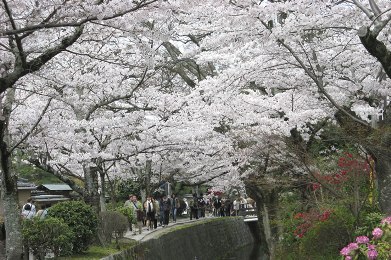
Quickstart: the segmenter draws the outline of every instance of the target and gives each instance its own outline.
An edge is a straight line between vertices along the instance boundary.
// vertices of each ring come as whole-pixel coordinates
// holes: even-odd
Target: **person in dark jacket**
[[[163,227],[169,224],[169,218],[171,206],[170,200],[164,195],[161,201],[161,207],[163,211]]]

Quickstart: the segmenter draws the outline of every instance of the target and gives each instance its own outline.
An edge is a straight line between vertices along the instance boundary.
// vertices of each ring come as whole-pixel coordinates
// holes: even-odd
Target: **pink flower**
[[[352,256],[345,256],[345,260],[352,260],[353,259]]]
[[[358,244],[356,243],[350,243],[348,246],[349,250],[352,251],[359,249],[358,248]]]
[[[365,244],[369,243],[369,238],[366,236],[359,236],[356,238],[356,242],[359,244]]]
[[[378,238],[382,237],[383,233],[383,230],[377,227],[378,228],[375,228],[372,232],[373,238],[376,239],[380,239]]]
[[[381,224],[386,224],[390,225],[391,223],[391,216],[384,218],[381,222]]]
[[[378,254],[376,250],[368,250],[367,254],[368,258],[368,259],[373,260],[377,258]]]
[[[376,246],[371,244],[368,244],[368,249],[371,250],[375,250]]]
[[[344,256],[348,256],[349,255],[351,250],[347,247],[344,247],[340,252],[340,254]]]

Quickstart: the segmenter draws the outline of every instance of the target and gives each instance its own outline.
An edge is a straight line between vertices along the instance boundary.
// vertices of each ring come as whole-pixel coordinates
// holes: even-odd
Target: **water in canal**
[[[266,259],[261,253],[260,246],[255,244],[250,244],[250,245],[238,249],[225,256],[218,260],[262,260]]]

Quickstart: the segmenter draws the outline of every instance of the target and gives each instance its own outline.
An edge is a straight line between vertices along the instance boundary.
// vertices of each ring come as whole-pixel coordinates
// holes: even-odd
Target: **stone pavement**
[[[168,226],[163,227],[158,225],[157,229],[153,229],[148,231],[146,226],[142,228],[142,233],[140,234],[133,235],[133,231],[127,231],[124,237],[139,241],[144,241],[148,240],[152,238],[158,234],[162,233],[170,229],[175,226],[184,224],[189,223],[202,221],[210,218],[212,217],[207,217],[203,218],[190,220],[188,217],[184,218],[178,217],[176,222],[175,223],[170,219]]]

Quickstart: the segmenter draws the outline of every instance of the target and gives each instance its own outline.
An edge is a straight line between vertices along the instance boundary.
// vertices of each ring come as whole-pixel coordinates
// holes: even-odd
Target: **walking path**
[[[139,241],[145,241],[150,239],[154,237],[159,234],[166,232],[166,231],[171,229],[176,226],[181,225],[188,223],[197,222],[203,221],[214,217],[208,217],[197,219],[190,220],[189,218],[181,218],[179,217],[175,223],[171,221],[166,227],[159,226],[155,229],[153,229],[149,231],[148,232],[147,227],[143,227],[142,232],[143,233],[134,235],[132,231],[127,231],[125,235],[126,238],[128,238]]]

